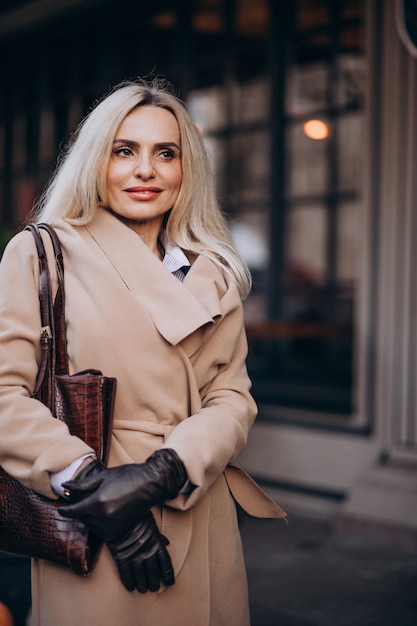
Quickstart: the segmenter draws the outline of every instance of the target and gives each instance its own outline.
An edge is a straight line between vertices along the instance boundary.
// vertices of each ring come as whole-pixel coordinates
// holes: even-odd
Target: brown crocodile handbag
[[[39,257],[39,292],[41,311],[41,341],[42,357],[33,396],[48,406],[55,418],[64,421],[72,434],[81,438],[94,449],[98,458],[107,463],[110,443],[116,386],[116,379],[103,376],[98,370],[86,370],[70,376],[68,367],[64,307],[65,303],[63,258],[59,241],[55,231],[48,224],[30,225],[26,227],[34,236]],[[91,572],[96,562],[101,545],[100,540],[90,533],[83,523],[60,516],[58,509],[65,502],[61,497],[57,500],[49,499],[26,487],[7,473],[0,466],[0,550],[29,557],[42,559],[59,564],[80,575],[86,575]],[[59,287],[53,304],[51,284],[46,253],[38,228],[42,228],[49,233],[53,244]]]

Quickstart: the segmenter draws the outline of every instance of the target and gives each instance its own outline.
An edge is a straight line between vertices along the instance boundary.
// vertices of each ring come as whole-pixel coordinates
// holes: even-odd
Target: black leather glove
[[[136,588],[139,592],[144,593],[148,591],[157,591],[160,587],[161,582],[168,586],[173,585],[175,581],[171,560],[166,545],[170,542],[158,531],[153,515],[149,511],[142,520],[137,523],[133,529],[123,536],[108,541],[108,546],[118,568],[120,579],[127,590],[132,591]]]
[[[75,479],[63,484],[73,504],[60,508],[59,512],[64,516],[81,520],[99,537],[106,541],[124,534],[131,528],[154,506],[177,496],[187,479],[185,467],[175,451],[170,449],[161,449],[152,454],[144,464],[129,464],[108,469],[98,461],[94,461],[81,470]]]

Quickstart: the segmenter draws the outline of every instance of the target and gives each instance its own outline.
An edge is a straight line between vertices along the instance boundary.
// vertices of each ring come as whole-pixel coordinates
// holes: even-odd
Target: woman
[[[230,464],[243,450],[256,413],[245,364],[247,348],[240,300],[249,293],[249,273],[233,248],[216,201],[214,185],[201,137],[183,105],[164,85],[140,81],[123,83],[98,104],[83,122],[38,206],[37,220],[52,223],[64,249],[67,337],[71,373],[92,367],[118,379],[109,469],[104,468],[84,442],[69,435],[65,425],[52,417],[49,410],[31,397],[39,363],[38,260],[31,233],[19,233],[7,247],[0,268],[0,464],[25,484],[48,497],[67,496],[68,502],[62,513],[82,519],[106,542],[91,576],[84,579],[50,563],[33,562],[33,608],[36,624],[43,626],[115,626],[247,626],[249,622],[246,576],[233,496],[250,513],[260,517],[283,517],[283,511],[261,492],[242,470]]]

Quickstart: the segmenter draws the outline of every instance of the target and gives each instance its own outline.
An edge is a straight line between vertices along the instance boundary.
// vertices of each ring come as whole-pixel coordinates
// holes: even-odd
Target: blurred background
[[[416,196],[417,0],[151,0],[2,0],[0,8],[0,251],[27,217],[35,198],[41,193],[70,134],[97,99],[123,79],[159,75],[171,81],[202,130],[216,176],[220,203],[228,217],[233,238],[253,273],[254,289],[244,305],[249,348],[248,365],[260,413],[241,463],[291,515],[311,516],[333,524],[364,524],[395,531],[397,537],[417,537],[417,429],[416,398],[417,290],[415,269],[417,234]],[[13,604],[11,596],[26,592],[0,584],[0,601]],[[20,566],[27,576],[27,563],[1,557],[0,570]]]

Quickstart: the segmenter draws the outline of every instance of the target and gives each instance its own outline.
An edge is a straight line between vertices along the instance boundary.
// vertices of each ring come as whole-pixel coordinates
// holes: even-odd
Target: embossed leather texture
[[[98,458],[107,463],[110,445],[116,387],[116,378],[105,377],[99,370],[86,370],[72,375],[68,373],[64,309],[65,303],[63,258],[58,238],[53,228],[46,224],[30,225],[26,228],[34,235],[40,262],[39,290],[42,326],[41,341],[42,359],[33,396],[50,408],[54,417],[65,422],[72,434],[78,436],[94,449]],[[81,522],[62,517],[57,510],[64,503],[63,499],[51,500],[26,487],[0,467],[0,550],[29,557],[48,560],[70,569],[76,574],[87,575],[93,570],[102,543]],[[48,231],[53,244],[59,284],[55,301],[52,305],[51,285],[46,253],[38,228]]]

